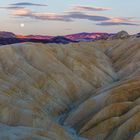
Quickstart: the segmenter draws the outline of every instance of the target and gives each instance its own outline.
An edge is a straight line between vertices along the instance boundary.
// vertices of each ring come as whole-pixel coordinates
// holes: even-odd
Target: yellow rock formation
[[[66,45],[56,44],[43,44],[25,43],[1,46],[0,49],[0,140],[85,140],[140,140],[140,57],[140,39],[132,38],[125,38],[127,39],[101,40],[93,42],[71,43]]]

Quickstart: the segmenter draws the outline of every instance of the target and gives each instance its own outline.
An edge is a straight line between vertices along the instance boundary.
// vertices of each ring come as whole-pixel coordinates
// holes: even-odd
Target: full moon
[[[23,28],[25,26],[24,23],[21,23],[20,26],[21,27]]]

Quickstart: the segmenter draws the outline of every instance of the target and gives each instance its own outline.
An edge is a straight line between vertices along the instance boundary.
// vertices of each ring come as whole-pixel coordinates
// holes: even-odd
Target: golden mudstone
[[[140,58],[140,39],[136,38],[128,38],[118,39],[114,39],[104,40],[89,42],[72,43],[64,45],[60,44],[46,44],[24,43],[1,46],[0,49],[0,140],[85,140],[140,140]]]

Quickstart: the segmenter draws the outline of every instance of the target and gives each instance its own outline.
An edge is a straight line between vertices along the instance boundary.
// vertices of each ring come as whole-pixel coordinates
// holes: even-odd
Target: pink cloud
[[[122,25],[127,26],[125,25],[129,26],[127,25],[132,26],[139,26],[139,24],[137,24],[137,23],[134,19],[136,18],[132,17],[125,17],[127,18],[119,17],[111,17],[110,20],[99,23],[96,24],[98,25],[105,26],[109,26]]]
[[[20,9],[16,9],[12,11],[12,15],[17,16],[22,16],[27,15],[31,13],[31,10],[26,8],[18,8]]]
[[[83,5],[80,5],[72,7],[72,10],[81,11],[103,11],[110,10],[112,8],[99,7],[87,6]]]
[[[18,9],[12,9],[12,15],[15,16],[25,17],[32,18],[40,20],[44,20],[61,21],[74,21],[76,19],[84,20],[88,20],[97,22],[99,22],[95,24],[98,25],[106,26],[113,25],[111,26],[115,25],[129,25],[134,26],[138,25],[136,21],[133,20],[136,18],[132,17],[110,17],[101,15],[89,14],[82,12],[71,12],[59,14],[60,13],[56,13],[40,12],[35,12],[27,8],[22,7]]]

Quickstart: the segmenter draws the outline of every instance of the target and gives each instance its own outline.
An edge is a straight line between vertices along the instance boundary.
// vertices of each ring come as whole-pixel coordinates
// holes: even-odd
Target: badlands
[[[140,140],[140,38],[133,37],[121,38],[113,38],[106,40],[99,40],[92,42],[84,42],[64,44],[23,43],[0,46],[0,140]]]

